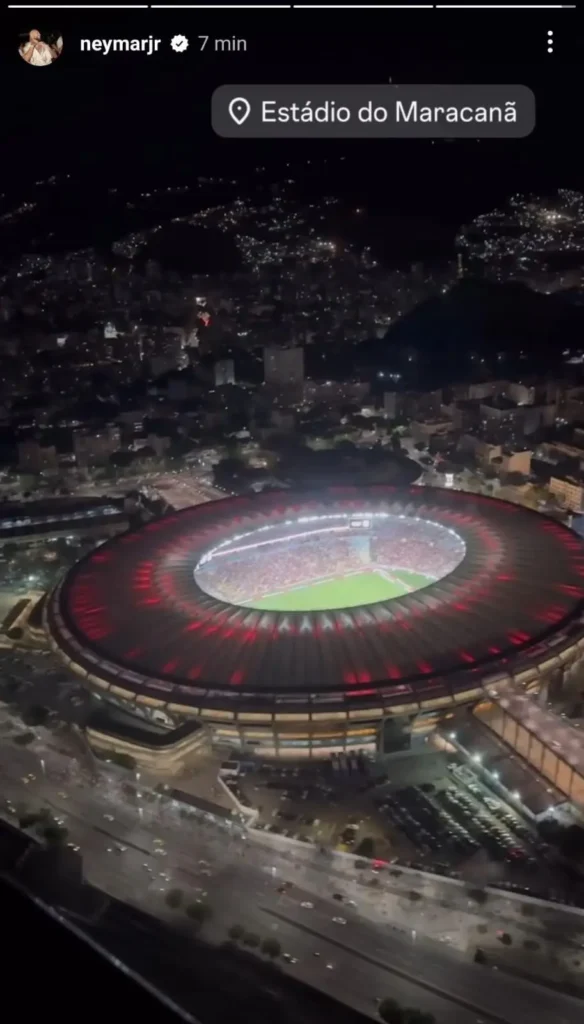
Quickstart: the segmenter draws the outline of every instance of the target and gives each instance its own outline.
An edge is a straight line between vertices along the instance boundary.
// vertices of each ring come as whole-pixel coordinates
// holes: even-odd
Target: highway
[[[194,819],[184,820],[168,799],[136,806],[114,774],[93,785],[78,764],[38,743],[36,751],[0,741],[0,766],[3,798],[33,808],[49,806],[64,819],[72,841],[80,845],[87,879],[97,886],[166,920],[174,914],[164,903],[164,892],[174,885],[185,890],[185,899],[205,899],[215,910],[208,937],[222,941],[230,924],[239,923],[263,936],[275,933],[286,952],[298,957],[298,963],[285,968],[361,1010],[375,1015],[374,998],[389,995],[433,1012],[440,1024],[473,1024],[478,1020],[490,1020],[499,1024],[515,1024],[519,1020],[581,1024],[582,1002],[550,991],[470,962],[467,956],[394,929],[374,890],[365,890],[354,880],[329,877],[315,850],[311,859],[287,858],[257,845],[237,828],[226,829]],[[361,914],[329,898],[338,890],[357,902]],[[288,896],[276,892],[282,879],[295,882]],[[348,925],[333,924],[332,917],[342,915]],[[302,901],[312,901],[314,909],[301,908]],[[127,850],[118,853],[116,844],[123,844]],[[363,914],[376,919],[365,922]],[[28,773],[36,777],[25,783]]]
[[[279,873],[271,884],[257,887],[258,872],[246,861],[235,866],[224,868],[217,877],[218,895],[213,902],[217,916],[228,924],[254,922],[253,927],[262,936],[270,926],[286,951],[300,960],[288,968],[292,973],[302,970],[302,977],[313,982],[315,977],[322,977],[322,961],[333,963],[335,972],[330,994],[338,993],[340,984],[347,1002],[359,1009],[370,1012],[375,998],[390,995],[407,1004],[419,1006],[435,1014],[439,1022],[468,1022],[483,1019],[514,1024],[521,1020],[549,1021],[552,1015],[559,1024],[571,1024],[582,1019],[582,1002],[553,992],[474,963],[454,950],[423,941],[422,937],[394,929],[389,922],[381,926],[364,920],[358,910],[317,896],[318,888],[295,885],[286,895],[277,893]],[[248,903],[248,917],[242,920],[241,908]],[[332,920],[338,915],[348,923],[342,926]],[[301,907],[306,900],[314,905],[312,909]],[[321,953],[320,959],[312,957],[315,950]],[[255,848],[249,858],[255,860]]]
[[[327,937],[331,958],[339,972],[339,980],[345,992],[367,991],[377,997],[391,996],[408,1005],[416,1005],[434,1014],[439,1022],[463,1022],[483,1019],[510,1024],[523,1020],[537,1021],[554,1020],[567,1023],[581,1019],[583,1005],[575,1000],[568,1000],[524,982],[500,973],[494,978],[492,968],[477,965],[449,950],[432,953],[416,939],[374,927],[360,919],[343,926],[332,923],[331,907],[316,903],[315,910],[306,912],[297,906],[267,912],[294,932]],[[356,982],[355,971],[364,980]],[[288,942],[293,945],[292,935]]]

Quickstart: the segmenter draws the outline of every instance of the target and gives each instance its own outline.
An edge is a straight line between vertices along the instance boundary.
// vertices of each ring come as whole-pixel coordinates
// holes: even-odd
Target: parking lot
[[[558,883],[545,859],[547,848],[516,807],[510,806],[467,766],[443,752],[403,757],[386,763],[384,776],[374,775],[367,763],[349,772],[335,773],[330,764],[317,768],[250,767],[237,782],[250,803],[259,810],[258,828],[319,846],[386,861],[398,860],[413,867],[426,868],[456,878],[463,878],[478,885],[497,884],[543,891]]]
[[[375,798],[379,812],[402,830],[417,849],[417,861],[436,864],[447,873],[482,876],[481,881],[494,881],[499,878],[520,879],[537,874],[540,869],[540,858],[548,849],[518,812],[489,790],[470,768],[450,761],[447,767],[447,776],[436,783],[429,782],[391,790]]]
[[[329,848],[357,848],[364,837],[374,837],[378,849],[387,857],[390,849],[381,821],[377,821],[376,809],[364,798],[373,785],[365,764],[355,766],[355,772],[344,772],[341,776],[334,772],[330,763],[312,768],[251,767],[239,783],[250,803],[260,811],[258,828]]]
[[[391,763],[391,780],[367,761],[354,760],[342,770],[334,770],[330,763],[309,767],[286,768],[263,766],[258,770],[250,765],[239,782],[242,790],[250,801],[260,812],[258,826],[268,831],[346,852],[358,852],[364,839],[369,853],[362,851],[364,855],[387,859],[398,857],[408,859],[416,858],[417,844],[379,808],[380,795],[407,783],[438,781],[445,776],[446,760],[442,753],[414,757],[403,757]]]

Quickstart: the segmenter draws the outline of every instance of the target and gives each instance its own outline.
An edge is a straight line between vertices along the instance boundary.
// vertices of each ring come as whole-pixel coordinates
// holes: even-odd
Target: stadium
[[[44,623],[52,646],[99,699],[170,727],[193,718],[208,726],[214,742],[271,757],[319,757],[349,749],[398,750],[461,705],[480,701],[485,683],[511,677],[527,689],[557,686],[580,664],[584,651],[584,543],[558,522],[512,504],[453,490],[373,486],[308,492],[280,491],[210,502],[176,512],[107,541],[74,566],[44,603]]]

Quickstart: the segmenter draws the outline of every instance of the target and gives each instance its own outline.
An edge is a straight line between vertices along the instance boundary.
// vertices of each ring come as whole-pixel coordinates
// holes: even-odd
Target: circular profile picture
[[[19,49],[19,55],[28,64],[35,67],[44,67],[53,63],[60,57],[63,47],[63,41],[61,33],[57,31],[42,31],[34,27],[28,32],[22,34]]]

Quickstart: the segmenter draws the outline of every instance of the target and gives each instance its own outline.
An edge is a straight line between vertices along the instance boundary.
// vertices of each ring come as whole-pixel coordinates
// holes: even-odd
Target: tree
[[[122,468],[127,468],[135,461],[136,455],[133,451],[117,450],[112,453],[109,457],[109,465],[112,466]]]
[[[41,820],[40,815],[36,812],[27,812],[20,815],[18,820],[19,828],[23,830],[33,827],[39,824]]]
[[[501,932],[503,933],[498,934],[499,941],[504,945],[509,946],[512,944],[512,938],[510,934],[506,932]]]
[[[20,627],[12,627],[7,631],[7,635],[9,639],[14,640],[18,640],[22,639],[23,635],[23,629]]]
[[[44,827],[42,831],[43,836],[47,843],[51,845],[60,845],[67,839],[68,831],[66,828],[53,824],[51,824]]]
[[[165,901],[168,906],[173,909],[178,909],[181,905],[183,901],[183,894],[182,890],[174,888],[168,891],[165,897]]]
[[[485,953],[481,948],[477,948],[474,957],[474,962],[480,964],[484,964],[488,961]]]
[[[416,902],[422,899],[422,897],[420,893],[414,890],[411,890],[408,894],[410,901],[415,902]]]
[[[380,1018],[387,1024],[404,1024],[404,1016],[403,1011],[399,1003],[395,1000],[390,998],[386,998],[379,1004],[378,1011]]]
[[[21,746],[27,746],[35,740],[35,734],[30,732],[19,734],[13,737],[13,741],[16,745]]]
[[[374,855],[374,840],[370,837],[364,837],[358,845],[355,851],[355,855],[368,858],[372,858]]]
[[[71,552],[70,545],[65,537],[58,537],[54,542],[53,546],[54,550],[59,557],[64,558],[68,556]]]
[[[191,903],[187,905],[185,912],[187,916],[192,920],[200,924],[202,924],[212,916],[211,908],[207,904],[199,903]]]
[[[4,556],[8,561],[15,557],[19,550],[19,546],[13,542],[8,542],[3,545],[2,550]]]
[[[480,905],[484,905],[488,899],[488,894],[482,889],[473,888],[468,891],[468,896],[475,902]]]
[[[239,482],[245,476],[247,467],[245,462],[242,459],[233,457],[228,457],[213,465],[213,475],[215,483],[221,486],[229,487],[232,483]]]
[[[138,461],[144,460],[148,460],[152,459],[156,457],[156,453],[154,449],[151,445],[144,445],[139,449],[138,456]]]
[[[463,490],[473,493],[479,492],[482,486],[482,482],[480,478],[477,474],[473,473],[469,473],[464,482],[463,486]]]
[[[543,486],[533,484],[528,495],[535,505],[548,502],[550,498],[550,492]]]
[[[282,951],[280,943],[274,938],[268,937],[261,943],[261,949],[263,953],[273,959],[274,959],[280,956]]]
[[[230,927],[228,933],[229,937],[232,941],[237,942],[242,940],[245,934],[245,930],[242,925],[235,924]]]
[[[225,457],[231,459],[243,460],[243,455],[241,446],[237,437],[232,436],[225,439],[224,450],[225,448]]]
[[[24,723],[32,728],[45,725],[49,716],[49,710],[41,705],[32,705],[24,711],[22,718]]]
[[[577,824],[572,824],[563,830],[560,837],[560,852],[565,856],[569,858],[578,859],[584,856],[584,828]]]
[[[255,933],[245,932],[243,939],[243,943],[251,948],[257,948],[260,944],[260,938]]]
[[[511,471],[506,474],[505,479],[505,484],[509,486],[522,486],[525,482],[525,477],[522,473],[515,471]]]

